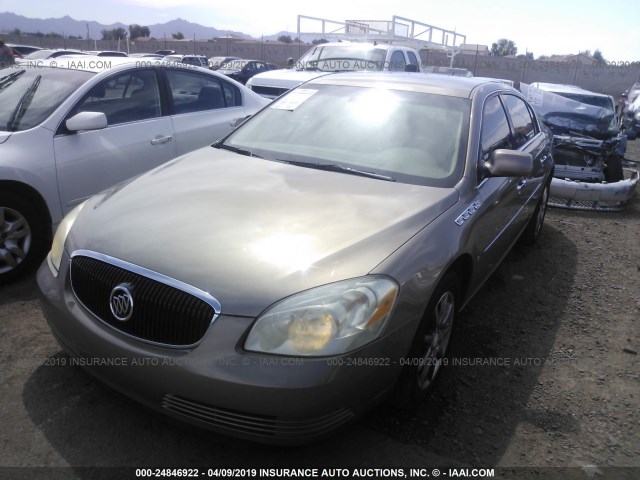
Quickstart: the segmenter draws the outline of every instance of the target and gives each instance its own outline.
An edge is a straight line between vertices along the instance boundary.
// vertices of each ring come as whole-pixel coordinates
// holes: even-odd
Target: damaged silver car
[[[531,85],[521,83],[520,89],[545,124],[553,134],[553,155],[555,162],[555,170],[550,193],[549,206],[583,210],[620,211],[633,195],[638,181],[638,170],[625,166],[624,156],[627,138],[619,131],[615,110],[615,103],[612,97],[589,91],[570,85],[535,83]]]

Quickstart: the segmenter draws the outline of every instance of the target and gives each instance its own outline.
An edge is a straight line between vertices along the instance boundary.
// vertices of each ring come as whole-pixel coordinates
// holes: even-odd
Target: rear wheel
[[[35,208],[24,198],[12,192],[0,192],[0,284],[7,283],[13,280],[39,263],[43,258],[50,240],[49,227],[42,219]]]
[[[545,186],[535,210],[520,238],[520,242],[525,245],[532,245],[536,243],[540,235],[541,230],[544,223],[549,195],[550,184],[548,182]]]
[[[455,272],[449,271],[443,278],[438,285],[429,303],[427,310],[415,336],[407,358],[403,360],[404,368],[396,388],[396,404],[402,408],[414,408],[426,399],[441,372],[443,361],[448,351],[461,296],[460,280]]]

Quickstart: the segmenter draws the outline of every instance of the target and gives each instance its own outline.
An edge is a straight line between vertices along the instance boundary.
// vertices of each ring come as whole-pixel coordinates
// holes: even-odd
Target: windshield
[[[614,107],[612,99],[608,97],[604,96],[599,96],[593,95],[572,93],[560,92],[552,92],[563,97],[582,103],[602,108],[608,109],[613,111]]]
[[[25,56],[26,59],[47,59],[54,51],[55,50],[50,50],[44,49],[42,50],[38,50],[31,53]]]
[[[61,105],[64,100],[95,74],[89,72],[63,69],[29,68],[7,68],[0,70],[0,131],[18,131],[30,129],[42,122]]]
[[[298,62],[296,66],[298,70],[342,71],[353,71],[370,70],[379,71],[383,69],[386,56],[386,50],[378,48],[372,48],[368,45],[352,45],[346,44],[337,46],[328,46],[320,45],[313,48],[306,53]]]
[[[463,173],[470,111],[469,99],[387,89],[334,85],[313,85],[305,88],[299,88],[277,100],[225,139],[224,145],[255,156],[303,165],[342,167],[386,177],[401,182],[432,186],[453,187]]]

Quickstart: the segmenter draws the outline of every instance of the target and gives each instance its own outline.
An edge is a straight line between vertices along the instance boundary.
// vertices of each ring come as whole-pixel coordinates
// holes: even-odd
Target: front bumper
[[[178,349],[152,345],[126,336],[98,320],[78,302],[71,289],[68,272],[71,259],[65,253],[58,276],[54,276],[46,259],[37,274],[45,317],[57,341],[72,358],[71,364],[80,366],[107,384],[149,407],[184,421],[222,433],[266,443],[291,444],[317,440],[353,420],[383,398],[393,387],[400,372],[399,352],[404,353],[408,348],[412,333],[405,327],[348,355],[328,358],[293,358],[247,352],[242,349],[244,338],[254,319],[221,314],[210,326],[202,340],[197,346],[189,349]]]
[[[592,183],[559,179],[554,177],[552,180],[548,205],[554,207],[583,210],[614,211],[622,210],[634,194],[639,175],[638,170],[632,169],[625,169],[630,177],[614,183]]]

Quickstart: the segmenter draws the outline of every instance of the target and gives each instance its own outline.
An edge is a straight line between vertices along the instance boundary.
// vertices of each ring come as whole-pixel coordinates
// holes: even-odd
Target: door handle
[[[518,192],[519,192],[527,185],[527,181],[525,178],[518,183],[517,188]]]
[[[166,136],[164,137],[157,137],[151,140],[151,144],[153,145],[157,145],[166,143],[172,140],[172,136]]]

